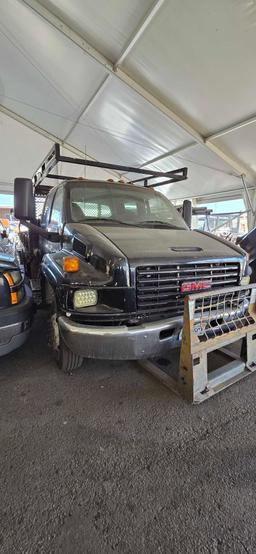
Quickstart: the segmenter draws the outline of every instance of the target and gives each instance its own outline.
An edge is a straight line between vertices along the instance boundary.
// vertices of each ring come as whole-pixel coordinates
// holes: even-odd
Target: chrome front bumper
[[[97,326],[88,326],[74,322],[63,316],[58,317],[59,328],[62,338],[70,350],[86,358],[104,359],[121,360],[144,359],[163,356],[169,349],[180,345],[180,333],[183,322],[182,318],[174,318],[132,327],[122,326],[115,327],[107,326],[95,327]]]

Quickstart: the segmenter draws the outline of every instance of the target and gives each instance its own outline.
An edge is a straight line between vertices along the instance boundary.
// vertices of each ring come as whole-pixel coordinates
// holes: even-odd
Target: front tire
[[[80,355],[76,354],[69,349],[62,338],[60,337],[59,345],[57,355],[57,362],[58,366],[64,373],[71,374],[73,371],[81,366],[83,362],[83,358]]]
[[[58,321],[57,316],[57,305],[56,301],[55,296],[52,295],[52,300],[50,308],[49,329],[49,344],[53,352],[55,360],[59,368],[62,371],[67,374],[71,374],[73,371],[81,366],[83,362],[83,357],[71,351],[62,338],[59,329]]]

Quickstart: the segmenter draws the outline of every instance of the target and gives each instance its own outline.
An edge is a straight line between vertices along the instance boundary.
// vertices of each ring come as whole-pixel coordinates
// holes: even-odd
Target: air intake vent
[[[75,238],[74,237],[73,244],[73,250],[79,254],[84,257],[86,256],[86,245],[79,240]]]

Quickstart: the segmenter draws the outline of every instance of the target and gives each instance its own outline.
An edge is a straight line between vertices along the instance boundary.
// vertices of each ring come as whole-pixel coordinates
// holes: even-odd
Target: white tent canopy
[[[163,191],[171,198],[200,197],[214,193],[236,195],[242,190],[241,174],[249,186],[254,187],[256,175],[256,162],[254,158],[254,137],[256,133],[256,74],[253,70],[256,47],[256,4],[242,0],[182,0],[93,0],[5,0],[0,6],[0,191],[11,190],[14,176],[31,176],[55,140],[79,156],[87,155],[95,159],[112,163],[136,165],[165,171],[184,166],[188,167],[188,180],[163,187]],[[101,177],[105,173],[88,170],[87,176]]]

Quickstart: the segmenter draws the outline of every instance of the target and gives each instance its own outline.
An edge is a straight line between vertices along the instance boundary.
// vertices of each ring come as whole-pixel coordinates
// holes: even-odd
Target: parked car
[[[159,177],[164,178],[164,184],[186,178],[186,168],[163,173],[147,170],[101,163],[100,166],[128,172],[146,173],[146,177],[138,179],[129,184],[68,178],[54,188],[42,181],[58,161],[96,165],[96,162],[77,160],[59,155],[59,144],[49,153],[32,179],[15,178],[15,216],[27,225],[27,231],[22,238],[26,273],[33,282],[41,274],[41,295],[50,306],[50,339],[60,367],[68,372],[81,364],[84,358],[119,359],[134,359],[160,357],[170,349],[180,344],[184,298],[186,294],[200,290],[228,288],[241,284],[248,284],[249,279],[246,254],[239,247],[209,233],[192,231],[168,199],[152,188],[159,185]],[[35,200],[37,196],[46,196],[43,212],[40,220],[35,218]],[[51,175],[59,180],[59,174]],[[152,179],[158,180],[152,187]]]
[[[0,356],[6,355],[19,347],[24,343],[28,336],[32,321],[33,309],[32,293],[29,287],[25,282],[18,263],[14,245],[9,242],[7,238],[1,238],[0,239]]]

